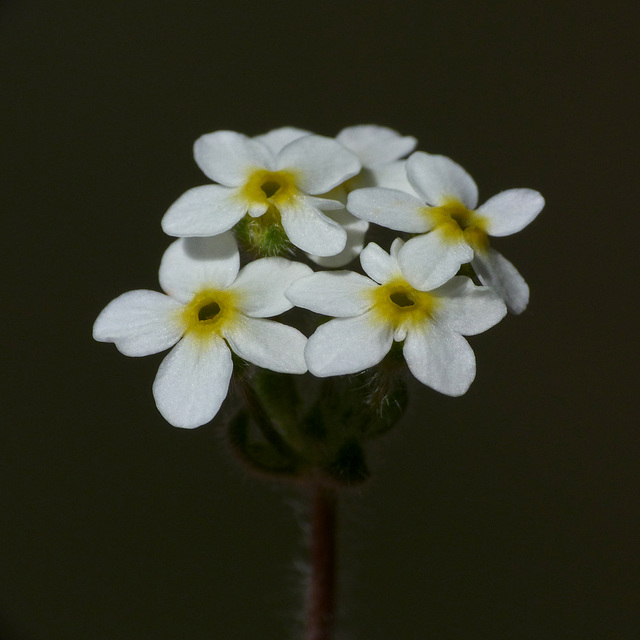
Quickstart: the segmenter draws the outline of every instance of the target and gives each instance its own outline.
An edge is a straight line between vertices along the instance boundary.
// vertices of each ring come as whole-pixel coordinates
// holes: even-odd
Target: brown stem
[[[309,536],[310,556],[310,577],[307,598],[307,626],[305,640],[332,640],[335,610],[336,575],[336,543],[335,539],[336,525],[336,508],[337,502],[335,490],[323,485],[319,482],[315,482],[312,487],[311,506],[311,519]]]

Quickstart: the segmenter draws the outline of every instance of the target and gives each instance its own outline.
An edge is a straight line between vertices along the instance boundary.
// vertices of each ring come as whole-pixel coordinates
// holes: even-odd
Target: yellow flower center
[[[438,207],[432,207],[425,208],[424,213],[434,225],[434,230],[439,231],[444,239],[452,243],[457,243],[464,240],[475,250],[484,251],[488,248],[489,243],[486,231],[487,225],[487,220],[475,211],[469,209],[457,199],[449,198],[444,204]]]
[[[185,327],[185,334],[190,333],[196,334],[199,338],[206,339],[215,335],[221,335],[221,330],[237,319],[239,314],[237,308],[238,294],[232,291],[207,289],[199,292],[193,298],[180,312],[182,321]]]
[[[438,299],[426,292],[417,290],[404,280],[399,278],[386,284],[372,289],[368,294],[372,296],[374,314],[379,320],[392,326],[395,330],[407,328],[412,325],[421,324],[430,319],[438,304]]]
[[[273,205],[277,207],[281,204],[294,198],[300,193],[296,185],[296,176],[294,172],[284,170],[275,172],[262,169],[257,169],[250,174],[246,182],[240,191],[240,195],[243,199],[248,200],[254,203]]]

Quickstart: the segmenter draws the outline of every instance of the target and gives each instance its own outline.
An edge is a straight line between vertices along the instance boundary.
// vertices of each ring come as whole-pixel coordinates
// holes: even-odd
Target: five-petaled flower
[[[399,256],[400,266],[410,268],[409,282],[418,289],[429,289],[444,284],[461,264],[470,262],[481,281],[490,286],[502,297],[510,311],[520,314],[528,305],[529,291],[526,282],[510,262],[489,245],[489,236],[505,236],[518,232],[532,221],[544,207],[544,200],[539,192],[529,189],[512,189],[499,193],[477,208],[478,190],[473,178],[460,166],[446,157],[417,151],[408,158],[406,165],[407,177],[418,197],[396,190],[380,188],[366,188],[350,193],[347,209],[356,216],[395,230],[419,234],[408,241]]]
[[[194,157],[201,170],[217,184],[196,187],[183,194],[167,211],[162,221],[163,230],[169,235],[181,237],[214,236],[232,228],[246,215],[261,219],[265,225],[281,224],[292,244],[305,251],[320,256],[331,256],[340,253],[345,248],[347,233],[341,225],[324,214],[323,210],[344,209],[343,203],[318,196],[327,192],[359,172],[361,167],[357,157],[333,139],[314,135],[305,135],[292,140],[277,151],[259,140],[232,131],[219,131],[199,137],[194,144]]]
[[[398,189],[413,194],[413,190],[406,177],[405,160],[401,159],[412,151],[418,142],[413,136],[403,136],[391,128],[374,125],[357,125],[342,129],[336,136],[336,140],[344,147],[356,155],[362,167],[359,173],[338,185],[323,197],[339,201],[346,205],[348,193],[356,189],[375,186]],[[332,256],[320,256],[309,254],[309,258],[321,266],[331,268],[342,267],[356,258],[364,248],[364,238],[369,226],[368,222],[349,213],[345,208],[326,212],[327,216],[342,226],[347,233],[346,247],[340,253]],[[312,133],[293,127],[283,127],[258,136],[254,138],[269,147],[273,153],[277,153],[289,143]]]
[[[210,238],[185,238],[173,242],[163,256],[159,273],[160,286],[169,295],[147,290],[130,291],[113,300],[100,314],[94,325],[93,335],[96,340],[114,343],[124,355],[142,356],[160,352],[175,345],[162,362],[153,386],[153,393],[159,410],[168,422],[177,427],[194,428],[206,423],[216,415],[227,393],[233,367],[231,350],[246,361],[277,372],[302,374],[307,370],[303,355],[306,337],[295,328],[265,318],[278,315],[293,307],[284,294],[285,289],[296,280],[313,272],[308,266],[281,258],[263,258],[250,263],[240,270],[238,247],[230,232]]]
[[[506,315],[505,303],[488,287],[477,286],[467,277],[455,275],[458,266],[450,268],[446,284],[436,287],[415,287],[411,283],[418,275],[431,276],[421,267],[403,265],[399,260],[403,247],[403,240],[395,239],[389,254],[372,242],[360,253],[361,264],[368,277],[349,271],[321,272],[296,280],[285,293],[295,305],[336,318],[320,326],[310,338],[305,349],[305,356],[310,373],[320,377],[357,373],[378,364],[390,350],[394,341],[403,342],[403,353],[410,371],[422,383],[444,394],[458,396],[466,392],[475,376],[475,355],[463,335],[474,335],[489,329]]]

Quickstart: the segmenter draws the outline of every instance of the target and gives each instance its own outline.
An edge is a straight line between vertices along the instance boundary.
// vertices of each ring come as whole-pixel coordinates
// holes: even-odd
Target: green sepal
[[[273,224],[267,227],[262,237],[260,248],[262,256],[284,256],[292,254],[294,250],[292,245],[283,227],[279,224]]]
[[[408,404],[408,391],[407,386],[403,378],[399,377],[395,377],[392,381],[389,381],[386,389],[386,393],[381,397],[377,398],[374,405],[369,405],[371,410],[369,418],[363,426],[363,435],[368,438],[379,436],[389,431],[399,422],[403,415]]]
[[[280,477],[284,476],[289,477],[299,475],[300,471],[300,463],[292,453],[276,449],[272,444],[266,441],[255,441],[252,437],[251,419],[247,411],[240,411],[229,421],[227,431],[229,443],[239,459],[253,470],[263,474]]]
[[[406,367],[402,350],[402,344],[394,342],[390,352],[379,365],[361,374],[360,388],[357,394],[360,401],[364,406],[365,419],[361,423],[361,434],[366,437],[372,437],[380,435],[388,431],[397,424],[403,415],[408,403],[408,391],[403,377]]]
[[[288,434],[298,425],[298,409],[301,402],[295,385],[294,376],[270,371],[265,369],[258,369],[252,380],[252,385],[267,414],[281,426]]]
[[[235,227],[236,237],[243,247],[258,257],[288,256],[292,254],[294,250],[290,241],[280,222],[276,220],[270,221],[274,216],[268,213],[257,218],[245,215]]]
[[[364,440],[379,436],[393,428],[403,416],[408,403],[408,390],[402,375],[404,368],[404,360],[401,368],[394,362],[377,367],[359,375],[335,379],[327,386],[323,387],[323,391],[306,414],[302,427],[305,434],[333,449],[340,446],[346,437],[354,437],[359,440]]]

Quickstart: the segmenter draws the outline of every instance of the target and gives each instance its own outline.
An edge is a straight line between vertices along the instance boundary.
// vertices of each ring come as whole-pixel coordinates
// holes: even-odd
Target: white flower
[[[312,132],[294,127],[284,126],[270,131],[266,133],[254,137],[253,140],[257,140],[268,147],[276,155],[287,145],[296,140],[302,137],[310,135],[314,135]]]
[[[341,209],[344,204],[317,196],[325,193],[360,171],[360,165],[356,157],[334,140],[319,136],[307,135],[294,139],[275,153],[264,143],[241,134],[229,131],[219,131],[200,137],[194,144],[194,156],[197,164],[208,177],[219,184],[196,187],[183,194],[167,211],[162,221],[163,230],[169,235],[181,237],[214,236],[230,229],[247,214],[255,218],[264,216],[265,224],[281,223],[291,242],[302,250],[322,256],[336,255],[344,249],[347,235],[341,225],[324,215],[322,210]]]
[[[405,161],[399,159],[414,150],[417,141],[414,137],[401,135],[392,129],[375,125],[358,125],[345,128],[336,135],[336,140],[343,146],[357,156],[362,166],[361,171],[321,196],[346,204],[348,193],[355,189],[375,186],[398,189],[415,194],[406,176]],[[308,253],[310,259],[321,266],[332,268],[342,267],[356,258],[364,248],[364,239],[369,225],[366,221],[356,217],[343,208],[327,212],[328,217],[341,225],[347,232],[346,246],[340,253],[330,256],[321,256]],[[258,136],[254,138],[269,147],[272,152],[276,154],[285,146],[295,140],[312,134],[308,131],[292,127],[283,127]]]
[[[413,191],[406,177],[405,161],[398,159],[411,152],[417,143],[416,139],[410,136],[402,136],[392,129],[375,125],[358,125],[345,128],[336,137],[337,141],[357,156],[362,166],[361,171],[325,195],[346,204],[348,192],[359,188],[376,186],[406,190],[411,194]],[[335,256],[327,257],[309,255],[310,259],[322,266],[330,268],[342,267],[356,258],[363,249],[365,236],[370,223],[352,215],[346,209],[328,213],[331,218],[342,225],[347,232],[347,242],[344,250]]]
[[[93,335],[96,340],[114,343],[124,355],[141,356],[157,353],[176,345],[161,364],[153,386],[154,397],[159,410],[168,422],[177,427],[192,428],[205,424],[215,416],[226,396],[233,368],[231,350],[242,358],[261,367],[284,373],[304,373],[306,369],[303,353],[307,338],[296,329],[265,318],[283,313],[293,307],[283,292],[293,281],[312,272],[308,266],[281,258],[264,258],[250,263],[240,270],[238,248],[230,232],[215,237],[180,239],[171,244],[163,256],[159,272],[160,285],[168,295],[148,290],[130,291],[113,300],[100,314],[94,325]]]
[[[356,373],[378,364],[390,350],[394,341],[404,341],[403,353],[410,371],[422,383],[444,394],[455,396],[465,393],[475,376],[475,355],[463,336],[481,333],[497,323],[507,313],[504,303],[489,287],[476,287],[468,277],[454,276],[445,284],[431,290],[417,289],[410,284],[397,257],[403,246],[402,240],[396,238],[389,254],[372,242],[364,249],[360,257],[363,269],[370,277],[347,271],[314,273],[293,283],[286,292],[287,297],[298,306],[336,318],[320,326],[309,339],[304,353],[310,372],[319,377]]]
[[[409,193],[414,193],[406,177],[405,161],[399,159],[412,151],[417,143],[415,137],[401,135],[392,129],[375,125],[358,125],[345,128],[336,135],[337,141],[357,156],[362,166],[361,171],[325,195],[346,204],[348,192],[360,188],[377,186],[405,190]],[[347,232],[347,242],[344,250],[335,256],[325,257],[310,255],[310,259],[322,266],[330,268],[342,267],[356,258],[364,248],[364,238],[369,226],[368,222],[354,216],[345,209],[328,213],[329,217],[342,225]]]
[[[408,241],[399,256],[399,261],[410,283],[417,288],[430,289],[446,282],[452,269],[457,269],[461,264],[470,262],[482,282],[491,286],[504,300],[511,312],[520,313],[526,308],[529,297],[529,287],[512,264],[490,246],[488,238],[510,235],[519,231],[531,222],[544,207],[544,200],[539,192],[529,189],[509,189],[491,198],[477,209],[478,189],[472,177],[461,167],[447,157],[416,152],[406,162],[407,178],[420,198],[395,190],[376,188],[363,189],[350,194],[347,207],[356,216],[392,229],[419,234]]]
[[[412,188],[406,177],[405,165],[406,161],[401,159],[413,151],[417,143],[417,139],[412,136],[402,136],[391,128],[374,125],[358,125],[345,128],[336,136],[336,140],[356,155],[360,161],[362,168],[359,174],[346,182],[348,191],[368,187],[380,187],[391,188],[414,193]]]

